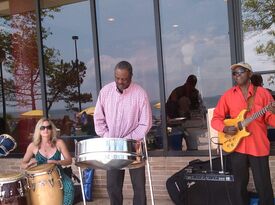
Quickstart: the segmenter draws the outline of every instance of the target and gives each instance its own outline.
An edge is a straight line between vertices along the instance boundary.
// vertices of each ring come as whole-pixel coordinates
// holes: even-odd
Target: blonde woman
[[[26,169],[29,167],[36,165],[48,163],[53,163],[57,165],[60,170],[62,176],[62,180],[64,188],[64,200],[63,205],[72,205],[74,198],[74,189],[72,180],[63,172],[62,165],[65,166],[72,164],[72,158],[63,140],[57,138],[57,131],[56,127],[52,121],[46,118],[42,118],[37,122],[34,133],[32,142],[28,146],[27,150],[23,158],[22,163],[22,168]],[[64,159],[61,160],[61,154],[63,155]]]

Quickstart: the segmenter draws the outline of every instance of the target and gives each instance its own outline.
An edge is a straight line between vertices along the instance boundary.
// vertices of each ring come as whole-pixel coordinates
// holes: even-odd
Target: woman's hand
[[[61,165],[60,162],[60,160],[47,160],[47,163],[53,163],[51,164]]]
[[[26,169],[30,167],[38,165],[37,164],[37,162],[35,158],[32,158],[29,162],[22,166],[22,168]]]

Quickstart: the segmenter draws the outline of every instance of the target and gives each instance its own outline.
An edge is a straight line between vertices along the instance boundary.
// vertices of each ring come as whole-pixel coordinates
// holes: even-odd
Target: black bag
[[[188,187],[187,182],[184,178],[185,172],[186,171],[182,170],[169,177],[166,182],[166,187],[169,195],[173,202],[177,205],[181,205],[186,204],[187,200],[187,191]]]
[[[166,187],[169,195],[173,202],[177,205],[228,205],[232,205],[232,194],[230,194],[233,189],[233,183],[231,182],[218,181],[194,180],[186,180],[186,175],[189,173],[197,173],[209,170],[210,165],[209,161],[194,160],[188,163],[190,164],[184,168],[167,179],[166,183]],[[220,158],[213,159],[213,170],[221,170],[220,160]],[[229,170],[230,164],[224,162],[227,171]]]

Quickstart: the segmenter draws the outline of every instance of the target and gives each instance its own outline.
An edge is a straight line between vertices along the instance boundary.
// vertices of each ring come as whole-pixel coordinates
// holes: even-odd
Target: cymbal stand
[[[152,205],[155,205],[154,201],[153,186],[152,187],[151,172],[149,162],[148,152],[147,149],[147,145],[145,137],[143,138],[144,144],[144,146],[146,158],[146,165],[148,174],[149,182],[150,192]]]
[[[83,201],[83,205],[86,205],[86,200],[84,192],[84,187],[83,182],[82,171],[80,167],[78,167],[79,174],[80,180],[81,189]],[[76,147],[77,140],[74,140],[75,144],[75,149]]]

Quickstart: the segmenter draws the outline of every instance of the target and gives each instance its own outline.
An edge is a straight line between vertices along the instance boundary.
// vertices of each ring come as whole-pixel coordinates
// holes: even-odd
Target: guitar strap
[[[256,92],[257,88],[257,86],[254,86],[253,93],[253,95],[248,98],[247,105],[247,110],[250,111],[253,105]]]

